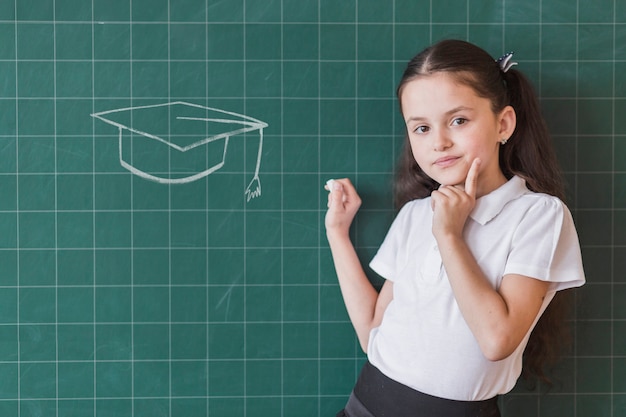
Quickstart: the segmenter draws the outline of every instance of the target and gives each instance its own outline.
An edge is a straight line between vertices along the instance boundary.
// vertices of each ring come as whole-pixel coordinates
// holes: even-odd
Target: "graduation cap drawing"
[[[230,137],[241,134],[258,132],[259,145],[254,176],[245,191],[247,201],[261,195],[261,186],[259,176],[259,170],[262,152],[263,130],[268,124],[248,116],[232,112],[180,101],[159,104],[115,109],[94,113],[91,116],[117,127],[119,132],[119,159],[122,166],[132,173],[145,179],[165,184],[182,184],[200,179],[218,170],[224,165]]]

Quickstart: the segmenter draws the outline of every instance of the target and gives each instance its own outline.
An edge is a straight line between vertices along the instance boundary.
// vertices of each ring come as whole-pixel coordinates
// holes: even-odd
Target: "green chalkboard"
[[[503,416],[620,415],[626,411],[625,242],[626,133],[618,118],[625,111],[626,9],[621,1],[429,0],[9,0],[0,2],[0,416],[153,416],[332,416],[344,404],[364,360],[343,306],[323,229],[327,178],[350,177],[362,194],[363,204],[352,234],[364,263],[374,254],[394,216],[391,186],[403,130],[393,93],[404,63],[425,45],[451,36],[477,42],[496,57],[510,50],[537,87],[570,187],[570,204],[578,225],[590,284],[579,291],[574,347],[557,372],[564,381],[545,396],[520,387],[501,400]]]

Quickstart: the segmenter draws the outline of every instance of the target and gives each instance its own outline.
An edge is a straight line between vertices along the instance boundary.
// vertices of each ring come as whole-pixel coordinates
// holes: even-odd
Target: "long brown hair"
[[[565,201],[565,193],[562,177],[547,127],[541,114],[539,104],[531,84],[523,74],[513,67],[504,73],[496,61],[484,50],[470,43],[459,40],[444,40],[425,49],[409,62],[398,85],[397,94],[399,101],[405,84],[417,78],[440,72],[446,72],[454,77],[456,81],[472,88],[478,96],[489,99],[494,113],[498,113],[508,105],[514,108],[517,119],[516,128],[506,145],[500,147],[499,159],[501,171],[509,179],[515,175],[525,179],[530,190],[553,195]],[[558,292],[534,328],[524,354],[523,376],[534,376],[541,380],[548,381],[545,371],[546,366],[556,361],[560,354],[566,340],[567,328],[565,318],[568,308],[567,297]],[[424,173],[415,161],[408,139],[405,134],[404,150],[401,155],[395,185],[395,201],[398,208],[413,199],[427,197],[440,185]]]

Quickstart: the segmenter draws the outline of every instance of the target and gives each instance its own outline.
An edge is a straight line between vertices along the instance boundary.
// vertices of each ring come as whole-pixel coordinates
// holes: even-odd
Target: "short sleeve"
[[[380,276],[391,281],[395,281],[401,271],[406,268],[410,260],[408,255],[413,253],[412,258],[416,257],[414,252],[422,250],[425,241],[435,240],[431,233],[432,227],[432,210],[429,197],[411,201],[404,205],[394,220],[380,248],[370,263],[370,267]]]
[[[565,205],[555,197],[544,196],[528,210],[515,231],[505,269],[504,274],[518,274],[553,283],[551,289],[557,291],[583,285],[585,280],[578,237],[571,214]]]
[[[371,269],[384,278],[389,280],[394,281],[398,271],[406,265],[407,259],[407,240],[411,226],[415,202],[415,200],[404,205],[394,220],[382,244],[369,265]]]

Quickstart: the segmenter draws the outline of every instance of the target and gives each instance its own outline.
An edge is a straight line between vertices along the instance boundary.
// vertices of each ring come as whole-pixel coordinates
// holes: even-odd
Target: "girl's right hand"
[[[389,280],[384,284],[380,293],[373,286],[364,271],[349,234],[351,224],[361,204],[361,200],[350,180],[344,178],[328,182],[326,189],[330,191],[328,198],[328,210],[325,217],[326,232],[339,284],[348,314],[357,334],[362,350],[366,352],[371,330],[379,325],[382,319],[382,314],[392,298],[392,286]]]
[[[328,235],[335,234],[348,234],[350,226],[361,204],[361,200],[354,187],[348,178],[333,180],[332,185],[333,189],[328,193],[328,210],[325,217],[325,224]],[[327,185],[325,188],[328,189]]]

